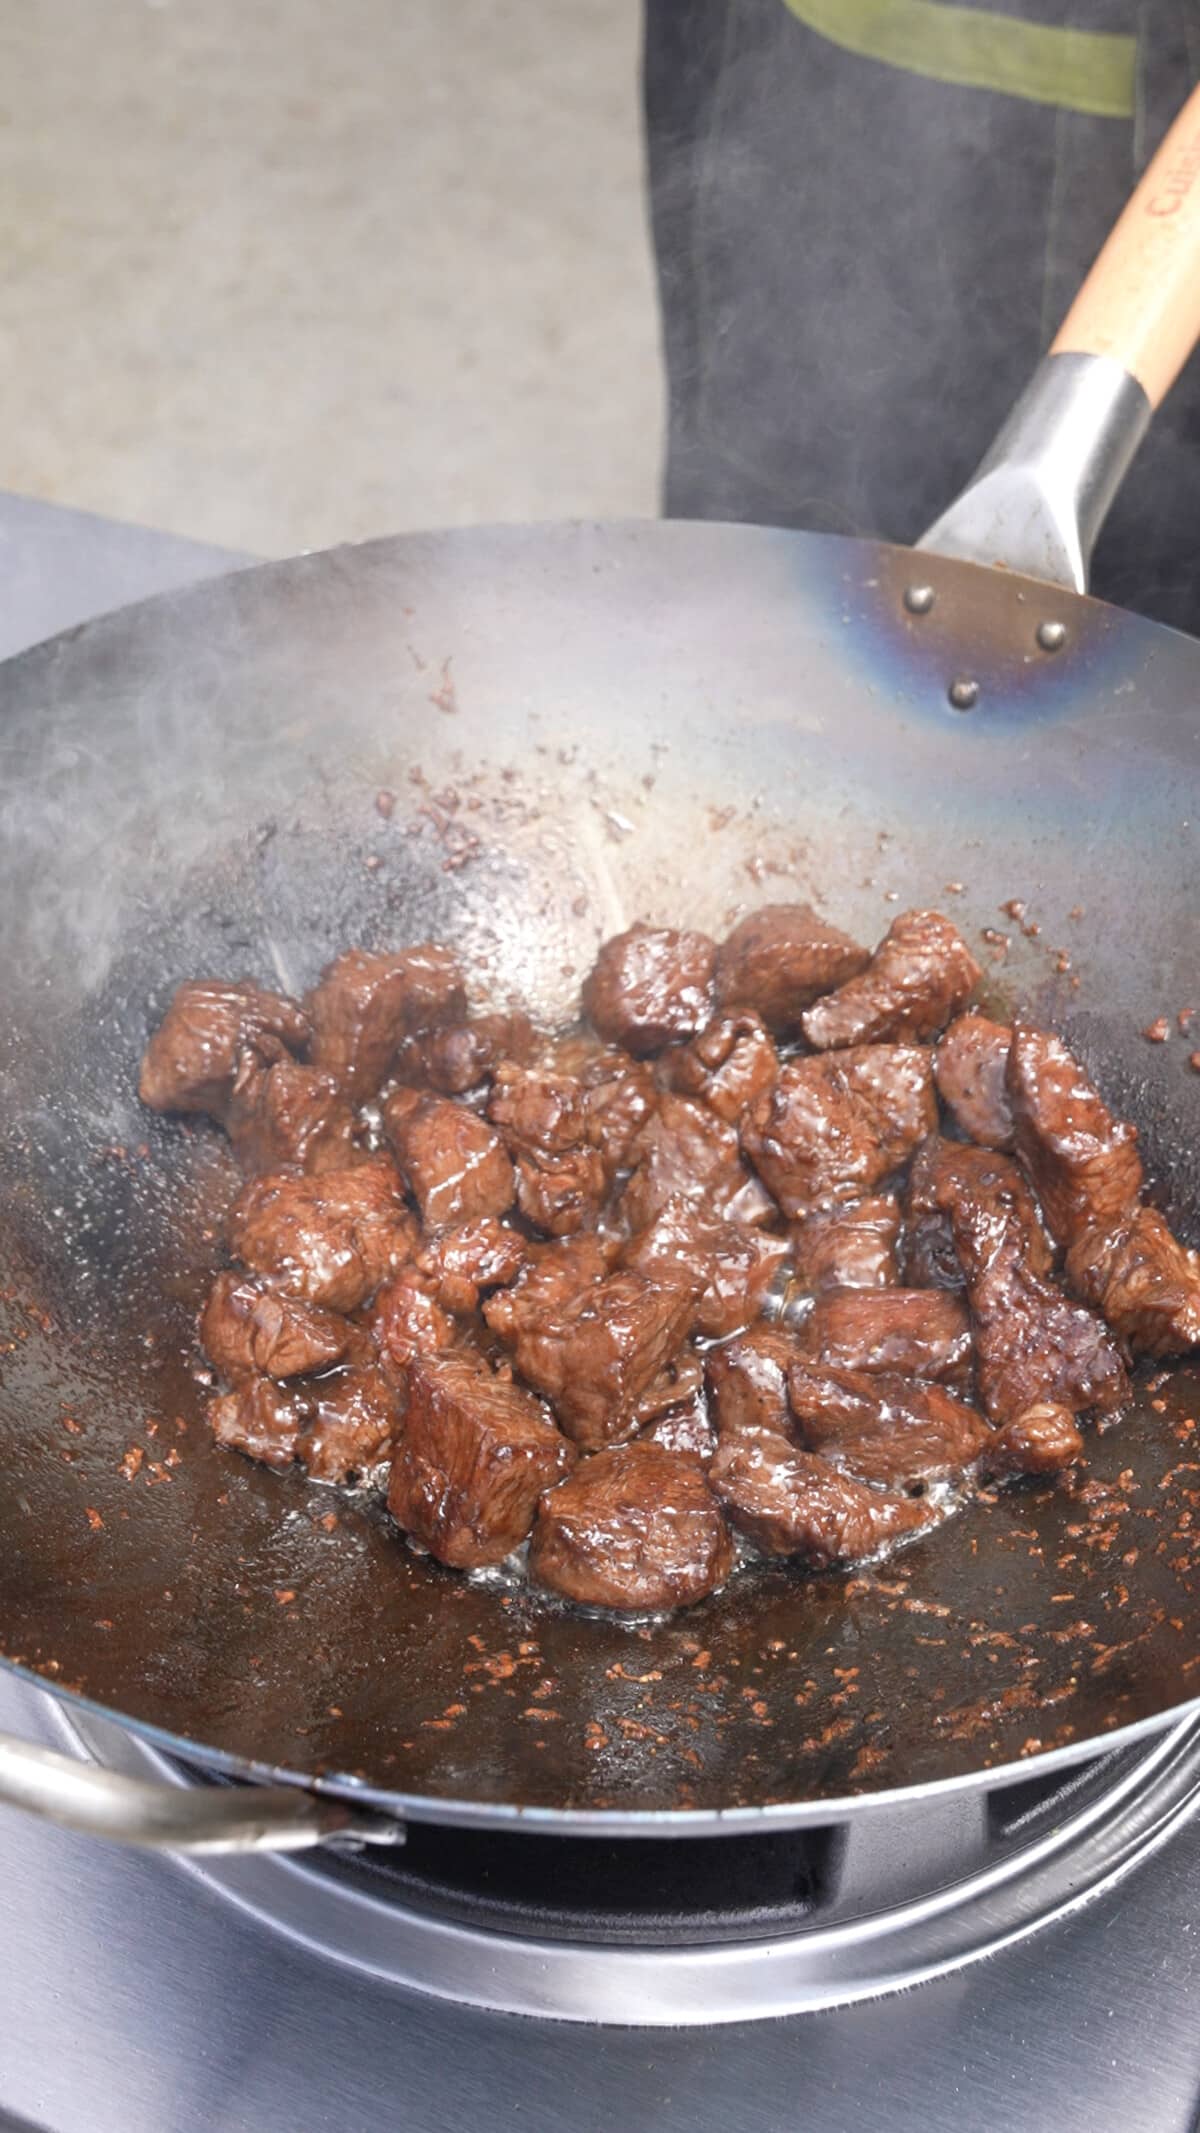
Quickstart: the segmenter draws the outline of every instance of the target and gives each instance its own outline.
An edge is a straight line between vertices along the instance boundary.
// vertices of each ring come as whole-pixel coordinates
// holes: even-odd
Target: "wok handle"
[[[404,1841],[403,1824],[335,1797],[298,1787],[246,1785],[188,1787],[133,1778],[0,1732],[0,1803],[33,1813],[80,1834],[105,1837],[135,1847],[192,1854],[302,1851],[322,1844],[347,1846]]]
[[[1084,593],[1093,545],[1155,410],[1200,338],[1200,88],[1196,89],[1177,117],[1097,259],[1051,348],[967,486],[917,544],[924,550],[1006,568]]]

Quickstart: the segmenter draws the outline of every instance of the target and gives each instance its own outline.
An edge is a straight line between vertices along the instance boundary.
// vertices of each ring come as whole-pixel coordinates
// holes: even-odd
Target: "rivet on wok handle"
[[[977,680],[965,677],[959,677],[952,681],[948,690],[949,701],[953,708],[961,712],[969,711],[977,704],[980,693],[980,686]]]
[[[342,1799],[292,1786],[187,1787],[129,1777],[0,1733],[0,1803],[24,1809],[81,1834],[104,1837],[136,1847],[193,1854],[301,1851],[323,1845],[348,1848],[366,1844],[396,1844],[404,1842],[404,1824]]]
[[[913,615],[922,616],[930,612],[934,606],[935,598],[934,588],[927,584],[913,584],[906,589],[903,598],[905,608]]]
[[[1037,642],[1042,650],[1052,653],[1060,650],[1065,642],[1067,633],[1065,624],[1060,621],[1046,620],[1038,625],[1036,633]]]

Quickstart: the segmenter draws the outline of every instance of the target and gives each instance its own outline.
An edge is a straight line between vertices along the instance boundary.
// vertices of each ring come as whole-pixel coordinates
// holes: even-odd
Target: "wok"
[[[1049,1766],[1177,1718],[1200,1703],[1197,1374],[1182,1368],[1091,1443],[1085,1481],[1012,1490],[881,1565],[817,1579],[763,1564],[679,1618],[635,1627],[449,1573],[407,1551],[377,1510],[257,1469],[213,1446],[189,1361],[233,1168],[220,1135],[139,1111],[135,1072],[148,1028],[184,975],[245,973],[301,991],[341,947],[445,938],[461,951],[481,1003],[522,995],[549,1022],[569,1015],[598,940],[638,915],[721,930],[755,902],[809,896],[866,939],[906,904],[944,902],[990,948],[988,990],[1061,1028],[1116,1107],[1138,1119],[1155,1192],[1186,1239],[1200,1243],[1200,1087],[1184,1037],[1148,1044],[1146,1025],[1200,1002],[1196,813],[1200,734],[1200,644],[1068,589],[1151,410],[1195,338],[1199,211],[1189,189],[1200,110],[1184,113],[996,452],[930,540],[950,554],[729,525],[657,523],[488,530],[402,537],[250,570],[101,619],[37,648],[0,671],[0,1310],[0,1653],[63,1698],[100,1707],[204,1769],[261,1784],[135,1799],[117,1779],[5,1743],[0,1794],[86,1827],[174,1845],[299,1845],[339,1831],[390,1837],[404,1817],[658,1834],[823,1820],[857,1802]],[[1130,276],[1156,248],[1152,335]]]

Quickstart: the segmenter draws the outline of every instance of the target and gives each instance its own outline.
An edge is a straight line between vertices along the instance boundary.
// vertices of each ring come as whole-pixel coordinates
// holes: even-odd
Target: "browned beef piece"
[[[941,1289],[890,1289],[879,1291],[845,1289],[827,1292],[817,1300],[803,1327],[802,1344],[807,1355],[825,1365],[851,1370],[891,1372],[914,1378],[928,1378],[964,1388],[970,1385],[972,1366],[971,1322],[960,1297]]]
[[[272,1290],[257,1280],[226,1271],[217,1277],[199,1322],[200,1342],[206,1356],[220,1374],[233,1379],[251,1373],[284,1380],[327,1369],[342,1359],[350,1342],[352,1328],[344,1318],[318,1306]]]
[[[401,1412],[395,1389],[360,1335],[358,1355],[349,1365],[310,1387],[310,1410],[296,1448],[311,1480],[339,1484],[364,1477],[387,1459]]]
[[[406,1373],[403,1423],[394,1449],[387,1506],[400,1525],[441,1561],[458,1568],[482,1567],[502,1562],[529,1534],[539,1496],[569,1471],[574,1453],[537,1400],[512,1382],[495,1374],[481,1357],[468,1351],[415,1358]]]
[[[451,1025],[413,1042],[418,1049],[421,1078],[433,1089],[447,1096],[460,1096],[492,1079],[502,1061],[521,1063],[531,1059],[537,1039],[533,1024],[523,1012],[494,1013]]]
[[[690,1038],[707,1023],[712,1009],[715,944],[704,934],[638,924],[604,943],[582,990],[586,1015],[601,1036],[640,1057],[651,1055],[675,1040]]]
[[[512,1349],[515,1368],[523,1379],[551,1402],[562,1429],[589,1451],[634,1435],[638,1402],[684,1341],[694,1315],[699,1283],[685,1280],[682,1269],[671,1284],[627,1270],[581,1281],[578,1272],[558,1301],[553,1296],[553,1280],[536,1270],[487,1302],[483,1311],[488,1324]]]
[[[1071,1302],[1045,1278],[1049,1255],[1034,1203],[1015,1164],[1005,1155],[970,1146],[934,1141],[917,1156],[910,1183],[914,1199],[948,1219],[955,1253],[964,1273],[975,1338],[978,1388],[984,1411],[999,1424],[1046,1398],[1076,1411],[1091,1407],[1112,1408],[1128,1396],[1128,1383],[1120,1355],[1103,1324],[1093,1313]]]
[[[305,1048],[311,1035],[308,1021],[296,1003],[246,980],[233,984],[194,979],[179,986],[143,1057],[139,1085],[140,1101],[157,1111],[205,1113],[224,1123],[236,1082],[253,1071]]]
[[[383,1362],[396,1366],[406,1365],[414,1355],[437,1353],[455,1344],[458,1334],[453,1318],[440,1300],[430,1279],[412,1265],[404,1267],[380,1288],[369,1315],[370,1329]]]
[[[1160,1357],[1185,1353],[1200,1345],[1200,1256],[1176,1240],[1159,1211],[1141,1205],[1117,1230],[1106,1234],[1086,1231],[1073,1242],[1066,1259],[1067,1278],[1074,1291],[1099,1309],[1109,1325],[1139,1353]]]
[[[812,1214],[791,1233],[796,1287],[815,1296],[833,1288],[874,1289],[893,1286],[898,1282],[897,1247],[901,1225],[900,1203],[893,1195],[877,1195]]]
[[[721,1508],[708,1488],[700,1460],[646,1440],[610,1449],[583,1463],[570,1478],[541,1498],[531,1539],[528,1567],[533,1580],[583,1605],[631,1611],[663,1610],[693,1603],[725,1582],[733,1565],[732,1541]]]
[[[517,1204],[527,1220],[555,1235],[568,1236],[596,1223],[608,1182],[599,1152],[588,1143],[585,1095],[578,1080],[549,1069],[526,1069],[506,1064],[500,1067],[489,1104],[489,1115],[515,1158]]]
[[[813,1569],[868,1556],[936,1522],[929,1503],[901,1494],[886,1493],[838,1472],[822,1458],[797,1448],[782,1434],[722,1437],[707,1475],[733,1524],[765,1553],[781,1556],[801,1555]]]
[[[694,1330],[707,1337],[723,1338],[750,1324],[760,1313],[772,1281],[790,1254],[787,1239],[729,1222],[714,1222],[691,1200],[670,1200],[651,1225],[633,1238],[623,1254],[623,1263],[652,1278],[673,1278],[681,1267],[703,1284],[696,1308]]]
[[[758,1327],[709,1351],[705,1359],[705,1378],[711,1411],[722,1443],[743,1437],[786,1436],[792,1424],[787,1388],[789,1371],[802,1355],[796,1338],[771,1327]]]
[[[941,913],[912,910],[897,917],[865,970],[806,1011],[801,1024],[808,1042],[820,1051],[889,1040],[919,1041],[935,1035],[962,1008],[982,973],[957,929]]]
[[[528,1246],[525,1266],[514,1283],[492,1293],[483,1304],[484,1317],[491,1330],[510,1346],[537,1327],[541,1317],[555,1317],[584,1290],[602,1280],[612,1270],[619,1252],[619,1241],[586,1231],[574,1237],[549,1243],[535,1243]]]
[[[869,953],[836,928],[828,925],[806,904],[772,904],[753,912],[732,931],[717,953],[717,994],[722,1007],[752,1009],[775,1036],[785,1037],[798,1035],[802,1012],[822,995],[845,983],[868,964]]]
[[[985,1469],[995,1473],[1051,1474],[1069,1466],[1083,1455],[1084,1440],[1071,1410],[1048,1399],[1034,1404],[992,1433],[984,1455]]]
[[[688,1402],[665,1411],[642,1429],[638,1441],[650,1441],[661,1445],[669,1451],[687,1453],[707,1465],[715,1453],[717,1442],[716,1430],[703,1396],[699,1395]]]
[[[359,1158],[353,1140],[355,1114],[353,1106],[332,1076],[287,1058],[267,1067],[256,1065],[248,1076],[239,1076],[228,1107],[227,1126],[239,1164],[248,1173],[294,1168],[312,1173],[349,1166]]]
[[[607,1184],[602,1158],[594,1148],[580,1148],[562,1156],[543,1159],[525,1155],[516,1158],[517,1205],[529,1223],[553,1236],[571,1236],[597,1222]]]
[[[788,1373],[789,1400],[804,1446],[866,1481],[909,1491],[931,1481],[950,1478],[977,1460],[994,1435],[976,1411],[941,1385],[893,1373],[834,1368],[820,1363],[796,1362]]]
[[[704,1373],[701,1358],[689,1344],[664,1366],[637,1404],[637,1422],[643,1427],[667,1413],[690,1404],[703,1394]]]
[[[1013,1228],[1020,1239],[1022,1256],[1037,1276],[1049,1273],[1053,1255],[1036,1202],[1016,1162],[998,1151],[952,1143],[931,1134],[918,1151],[910,1171],[905,1202],[905,1276],[911,1287],[956,1289],[965,1286],[967,1277],[956,1246],[951,1212],[960,1201],[974,1211],[964,1232],[970,1269],[984,1265],[991,1243]]]
[[[930,1053],[919,1047],[883,1044],[852,1049],[829,1057],[793,1060],[783,1067],[773,1088],[749,1105],[741,1124],[741,1145],[787,1216],[795,1218],[837,1203],[860,1198],[905,1161],[937,1122]]]
[[[1017,1152],[1031,1175],[1055,1241],[1068,1248],[1087,1231],[1112,1232],[1133,1217],[1143,1180],[1135,1126],[1115,1118],[1062,1040],[1019,1023],[1014,1030],[1007,1072],[1007,1089],[1012,1108]]]
[[[439,1232],[429,1239],[417,1255],[417,1269],[432,1282],[443,1310],[467,1317],[478,1308],[481,1292],[511,1283],[526,1264],[526,1244],[522,1236],[495,1217],[487,1217]]]
[[[938,1090],[959,1127],[972,1141],[994,1149],[1006,1149],[1012,1146],[1013,1120],[1005,1083],[1012,1030],[977,1013],[967,1013],[956,1018],[945,1031],[935,1051],[934,1070]]]
[[[306,1411],[305,1404],[293,1391],[285,1391],[266,1376],[242,1380],[231,1392],[208,1401],[206,1415],[216,1441],[225,1448],[234,1449],[259,1462],[278,1469],[289,1467],[295,1459],[299,1432]]]
[[[448,951],[432,943],[394,953],[374,954],[355,949],[340,955],[326,970],[305,1003],[313,1028],[312,1062],[334,1075],[358,1103],[376,1094],[403,1039],[464,1021],[466,1006],[461,970]]]
[[[513,1166],[499,1136],[491,1125],[463,1104],[440,1098],[424,1098],[414,1105],[400,1106],[390,1098],[384,1108],[384,1126],[405,1178],[419,1204],[423,1221],[430,1227],[441,1227],[505,1213],[514,1200],[516,1185]]]
[[[664,1085],[683,1095],[704,1103],[727,1123],[735,1123],[749,1102],[772,1086],[780,1068],[775,1045],[759,1017],[748,1010],[720,1016],[687,1045],[668,1048],[659,1062],[659,1072]]]
[[[645,1230],[671,1201],[682,1198],[699,1203],[714,1218],[758,1225],[776,1212],[767,1190],[741,1160],[737,1132],[704,1106],[667,1093],[632,1145],[635,1167],[622,1195],[621,1210],[632,1231]]]
[[[377,1157],[351,1168],[318,1176],[268,1175],[251,1181],[234,1204],[228,1224],[232,1253],[283,1291],[338,1311],[353,1311],[372,1294],[384,1278],[411,1258],[416,1240],[416,1227],[404,1204],[401,1183],[391,1162]]]
[[[635,1139],[656,1108],[657,1092],[651,1067],[622,1053],[605,1049],[597,1052],[581,1069],[586,1138],[600,1157],[608,1180],[632,1166]]]

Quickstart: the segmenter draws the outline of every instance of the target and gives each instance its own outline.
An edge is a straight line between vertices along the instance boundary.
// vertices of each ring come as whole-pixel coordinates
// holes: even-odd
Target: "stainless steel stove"
[[[1006,2133],[1192,2129],[1200,2102],[1200,2046],[1192,2004],[1200,1972],[1200,1726],[1195,1722],[1047,1782],[947,1795],[935,1811],[869,1812],[815,1833],[623,1845],[414,1829],[404,1849],[365,1857],[185,1861],[127,1853],[0,1810],[0,2125],[67,2133],[357,2133],[394,2125],[434,2133],[512,2122],[526,2133],[730,2125],[745,2133],[960,2127]],[[110,605],[237,562],[209,551],[0,497],[0,646],[7,651]],[[181,1785],[195,1780],[153,1750],[8,1675],[0,1675],[0,1729]]]

